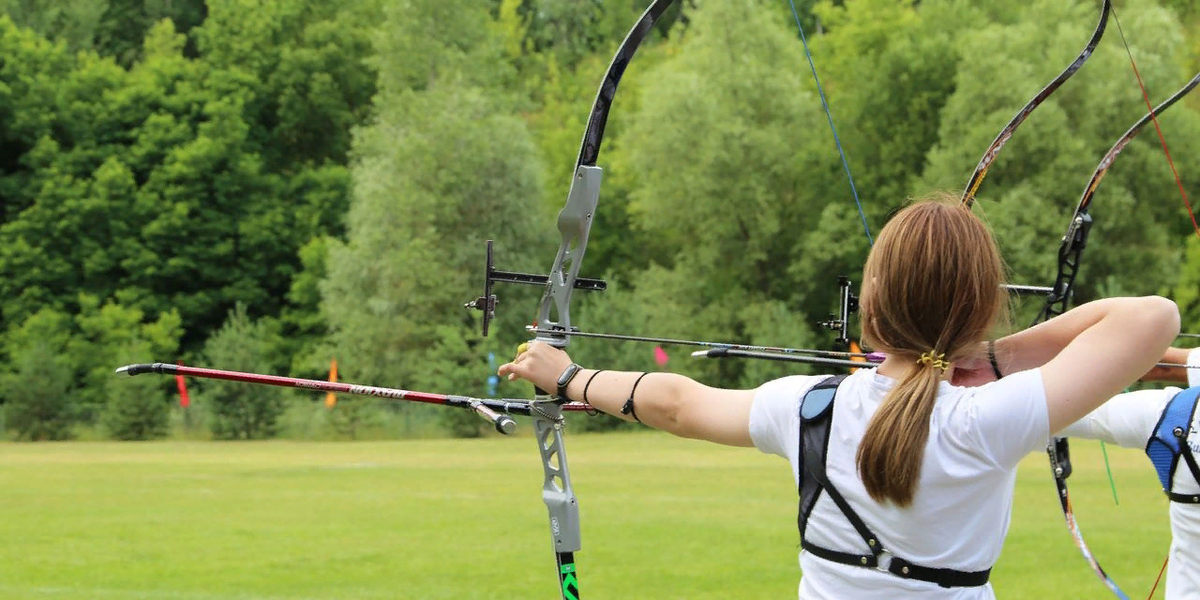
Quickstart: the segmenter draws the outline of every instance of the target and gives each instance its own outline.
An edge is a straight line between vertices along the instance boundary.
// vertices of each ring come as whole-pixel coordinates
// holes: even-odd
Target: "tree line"
[[[171,408],[175,382],[111,375],[121,363],[161,361],[323,378],[336,358],[340,377],[361,383],[473,395],[527,396],[527,388],[488,378],[525,335],[540,290],[504,286],[492,337],[479,336],[479,316],[461,308],[482,291],[485,240],[495,239],[497,267],[545,272],[558,241],[553,219],[566,196],[575,157],[600,75],[645,3],[632,0],[367,1],[340,6],[313,0],[78,0],[57,4],[0,0],[0,291],[0,396],[6,428],[21,439],[59,439],[93,432],[118,439],[147,439],[190,427],[217,438],[480,434],[469,413],[345,398],[329,411],[318,398],[223,383],[194,383],[200,416]],[[827,348],[833,335],[817,325],[837,303],[836,275],[858,277],[868,246],[788,3],[771,0],[707,0],[673,5],[630,64],[614,105],[599,162],[607,172],[582,274],[609,280],[608,292],[576,295],[575,323],[589,330]],[[1099,2],[848,0],[797,5],[871,229],[911,197],[961,188],[983,149],[1019,107],[1073,58],[1096,25]],[[991,170],[978,205],[997,233],[1014,282],[1049,285],[1059,236],[1098,158],[1145,109],[1119,36],[1111,29],[1090,62],[1022,125]],[[1179,301],[1187,325],[1200,327],[1200,248],[1157,140],[1148,131],[1123,152],[1099,190],[1077,298],[1163,292]],[[1161,100],[1200,70],[1200,12],[1185,0],[1132,0],[1119,8],[1125,33],[1152,98]],[[805,368],[760,362],[700,361],[671,346],[663,368],[646,345],[578,339],[571,348],[578,361],[639,370],[667,368],[722,385],[751,385]],[[1186,190],[1200,189],[1200,96],[1188,98],[1160,119]],[[594,417],[579,426],[599,430],[621,425]],[[1036,308],[1015,305],[1014,324]]]

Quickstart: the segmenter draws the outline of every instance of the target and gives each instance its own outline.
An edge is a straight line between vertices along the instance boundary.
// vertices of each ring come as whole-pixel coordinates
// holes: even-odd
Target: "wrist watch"
[[[579,364],[572,363],[562,372],[557,381],[557,387],[556,394],[559,399],[565,401],[570,401],[566,394],[566,389],[569,384],[582,368]]]

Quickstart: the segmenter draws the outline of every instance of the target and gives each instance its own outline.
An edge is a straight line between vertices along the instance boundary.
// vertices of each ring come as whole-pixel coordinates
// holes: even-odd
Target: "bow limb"
[[[567,348],[571,329],[570,300],[578,278],[600,192],[602,169],[596,165],[606,124],[620,80],[639,46],[673,0],[654,0],[622,41],[602,80],[587,123],[566,203],[556,219],[561,239],[536,316],[535,325],[538,329],[535,339],[559,348]],[[544,390],[536,389],[533,401],[534,427],[544,472],[543,498],[548,510],[558,570],[560,592],[563,600],[579,600],[579,584],[574,555],[581,547],[580,520],[577,502],[571,484],[563,441],[563,400]]]
[[[1112,8],[1111,0],[1104,0],[1100,19],[1088,43],[1071,64],[1067,67],[1025,105],[1018,112],[1002,130],[984,153],[967,184],[962,196],[962,202],[969,207],[973,204],[976,193],[986,175],[989,168],[1010,137],[1026,118],[1054,92],[1083,66],[1091,56],[1105,32],[1109,15]]]

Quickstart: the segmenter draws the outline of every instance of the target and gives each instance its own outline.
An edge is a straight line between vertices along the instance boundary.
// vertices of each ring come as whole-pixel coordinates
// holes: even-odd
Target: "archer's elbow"
[[[703,386],[690,379],[675,373],[660,373],[662,385],[659,394],[654,395],[652,419],[642,418],[642,423],[682,438],[696,438],[697,404],[690,401]]]
[[[696,385],[694,381],[682,375],[665,373],[660,375],[665,381],[661,393],[654,398],[654,418],[652,422],[645,420],[648,425],[675,435],[683,437],[691,437],[689,433],[691,417],[688,413],[690,404],[685,400],[688,396],[688,388],[692,385]]]
[[[1161,296],[1147,296],[1138,299],[1141,306],[1140,316],[1142,321],[1143,331],[1148,337],[1152,339],[1155,346],[1161,346],[1161,350],[1165,351],[1178,336],[1180,329],[1180,316],[1178,307],[1174,301]]]

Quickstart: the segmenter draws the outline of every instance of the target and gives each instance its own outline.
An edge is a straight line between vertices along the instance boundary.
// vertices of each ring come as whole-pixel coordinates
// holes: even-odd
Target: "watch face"
[[[567,384],[578,371],[581,368],[576,364],[571,364],[560,376],[557,383],[560,386]]]

